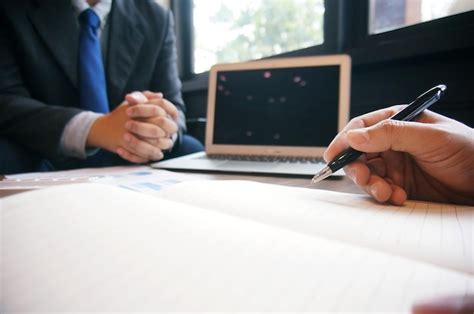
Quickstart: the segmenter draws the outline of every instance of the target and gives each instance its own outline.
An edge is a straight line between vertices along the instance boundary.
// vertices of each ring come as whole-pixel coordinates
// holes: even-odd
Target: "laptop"
[[[205,151],[164,161],[153,163],[151,167],[170,170],[243,173],[300,176],[312,176],[325,166],[322,156],[327,146],[340,130],[347,124],[349,116],[350,81],[351,59],[346,55],[323,56],[261,60],[249,62],[216,65],[211,68],[209,78],[207,117],[205,136]]]

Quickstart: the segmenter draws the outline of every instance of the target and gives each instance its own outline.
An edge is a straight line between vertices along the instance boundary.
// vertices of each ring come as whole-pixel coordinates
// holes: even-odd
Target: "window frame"
[[[354,64],[373,63],[447,51],[465,48],[474,46],[474,11],[469,11],[403,27],[376,34],[369,34],[369,27],[370,19],[369,14],[370,4],[370,0],[355,1],[339,0],[346,2],[347,10],[352,13],[350,19],[351,34],[348,36],[349,40],[346,44],[347,51],[353,56]],[[459,36],[460,33],[464,35]]]
[[[324,42],[319,45],[292,51],[268,57],[266,58],[291,57],[326,54],[347,53],[351,55],[354,65],[374,63],[465,48],[474,46],[474,11],[469,11],[404,27],[376,34],[369,34],[369,12],[370,0],[325,0],[324,29]],[[208,72],[197,74],[193,72],[194,55],[193,0],[171,0],[171,9],[175,15],[178,55],[178,64],[184,92],[207,88]]]

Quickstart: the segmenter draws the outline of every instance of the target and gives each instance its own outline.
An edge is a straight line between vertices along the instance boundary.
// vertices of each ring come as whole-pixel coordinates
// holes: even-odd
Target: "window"
[[[193,0],[194,42],[194,73],[200,73],[208,70],[214,64],[218,63],[243,61],[261,58],[322,44],[324,40],[324,0],[240,0],[236,1],[222,0]]]
[[[353,64],[376,62],[468,47],[472,45],[473,32],[474,0],[263,0],[169,0],[176,19],[176,26],[179,69],[181,79],[185,82],[189,82],[189,88],[205,88],[207,80],[205,72],[214,64],[219,63],[245,61],[275,56],[280,57],[292,57],[325,54],[348,53],[353,57]]]
[[[460,13],[469,11],[474,9],[474,1],[470,0],[383,0],[370,0],[369,34],[375,34],[385,32],[411,25],[436,19]]]

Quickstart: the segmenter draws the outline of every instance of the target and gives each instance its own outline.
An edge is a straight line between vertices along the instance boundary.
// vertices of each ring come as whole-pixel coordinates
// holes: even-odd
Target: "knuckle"
[[[122,150],[121,152],[120,150],[120,156],[124,159],[130,160],[130,158],[129,154],[126,150]]]
[[[349,124],[353,124],[357,123],[358,120],[360,120],[360,118],[356,117],[354,118],[353,118],[349,120]]]
[[[173,124],[173,131],[170,133],[174,133],[178,132],[178,128],[177,124]]]
[[[162,99],[156,98],[154,98],[150,100],[150,103],[154,105],[155,108],[161,109],[162,103]]]
[[[165,117],[158,117],[156,120],[156,124],[161,127],[163,127],[165,123]]]
[[[140,163],[140,159],[136,158],[137,157],[133,157],[129,160],[134,163]]]
[[[166,150],[171,148],[172,146],[172,141],[169,139],[163,139],[161,140],[160,141],[160,146],[161,148]]]
[[[136,138],[134,136],[130,136],[129,146],[133,148],[136,148],[138,143],[136,142],[138,142]]]
[[[358,128],[362,128],[365,127],[365,124],[362,118],[358,117],[354,117],[356,118],[352,118],[347,125],[350,129]]]
[[[354,167],[350,167],[353,165],[348,165],[343,168],[343,169],[345,173],[350,179],[354,181],[355,179],[355,171]]]
[[[394,105],[388,108],[388,110],[389,110],[394,114],[400,111],[406,107],[408,105],[399,104],[401,105]]]
[[[129,121],[128,124],[128,128],[130,131],[134,131],[134,133],[137,129],[137,126],[135,122],[131,121]]]
[[[142,109],[140,105],[137,105],[134,109],[134,116],[141,116],[142,114]]]
[[[449,130],[441,126],[432,126],[430,130],[429,131],[431,132],[427,132],[427,136],[431,139],[438,141],[439,143],[443,143],[444,145],[448,145],[456,139],[457,135],[451,131],[453,130]]]
[[[160,130],[159,128],[155,126],[156,127],[151,128],[150,131],[150,136],[154,138],[156,138],[160,137]]]
[[[160,115],[160,108],[156,106],[152,107],[152,113],[155,117],[156,116]]]
[[[396,131],[400,125],[400,121],[394,120],[385,120],[380,123],[381,127],[386,134],[390,136],[394,135],[396,132]]]
[[[140,156],[144,155],[143,152],[144,151],[143,144],[140,140],[136,139],[135,138],[132,142],[131,148],[134,153]]]
[[[157,129],[159,136],[157,137],[161,138],[166,137],[166,132],[165,130],[161,128],[157,128]]]
[[[151,152],[152,148],[151,150],[147,145],[140,145],[137,149],[138,155],[143,158],[148,158],[149,155],[150,157]]]
[[[178,125],[173,121],[171,121],[170,124],[170,133],[176,133],[178,130]]]
[[[151,145],[155,147],[159,145],[158,144],[159,140],[157,139],[147,139],[147,142]]]
[[[129,152],[128,151],[124,151],[123,155],[122,157],[130,162],[135,163],[137,162],[137,157]]]
[[[402,121],[394,120],[385,120],[380,123],[380,125],[385,137],[386,137],[391,140],[390,141],[390,146],[391,148],[396,147],[398,147],[400,143],[399,142],[402,134],[400,133],[404,130]]]
[[[153,152],[153,156],[152,154],[151,159],[157,160],[162,158],[163,156],[161,149],[155,148]]]
[[[158,113],[158,115],[162,116],[166,116],[166,112],[163,108],[159,107],[157,107]]]
[[[157,118],[155,117],[151,117],[145,120],[147,121],[144,122],[157,126]]]

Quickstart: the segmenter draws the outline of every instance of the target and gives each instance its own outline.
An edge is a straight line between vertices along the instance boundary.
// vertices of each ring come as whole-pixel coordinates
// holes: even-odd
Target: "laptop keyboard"
[[[306,157],[284,156],[264,156],[252,155],[254,156],[246,155],[224,155],[215,154],[211,155],[204,156],[202,157],[206,158],[218,160],[231,160],[242,161],[263,162],[267,162],[290,163],[312,163],[316,164],[319,163],[323,163],[324,161],[322,157]]]

